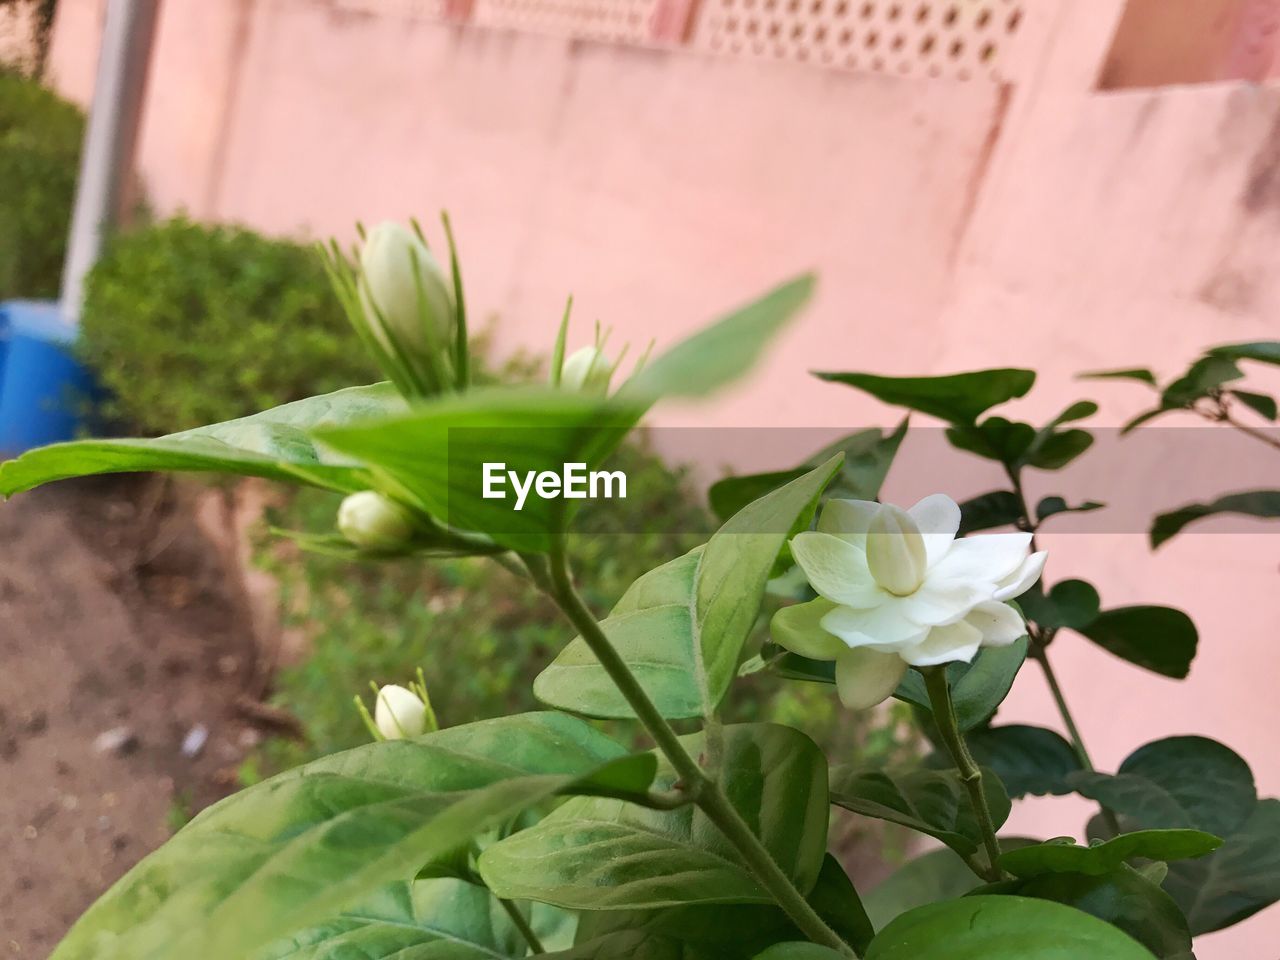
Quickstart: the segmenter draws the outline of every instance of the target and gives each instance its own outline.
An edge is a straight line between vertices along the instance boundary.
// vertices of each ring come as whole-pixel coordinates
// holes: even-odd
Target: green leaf
[[[1136,605],[1105,610],[1085,626],[1073,628],[1095,643],[1122,659],[1164,676],[1180,679],[1187,677],[1198,646],[1198,633],[1192,620],[1182,611],[1162,606]]]
[[[780,285],[762,298],[737,310],[681,342],[648,364],[623,387],[619,394],[648,403],[662,397],[685,398],[705,397],[749,372],[756,364],[770,341],[810,299],[815,283],[814,276],[806,275]]]
[[[1155,387],[1157,383],[1156,377],[1149,369],[1141,368],[1116,369],[1118,370],[1087,372],[1079,375],[1079,379],[1090,379],[1094,380],[1109,379],[1127,379],[1140,381]]]
[[[1224,838],[1239,828],[1250,815],[1258,800],[1250,767],[1236,752],[1208,738],[1184,736],[1164,739],[1143,746],[1123,762],[1115,776],[1084,771],[1071,776],[1070,781],[1076,791],[1147,829],[1197,829]]]
[[[1002,463],[1019,463],[1035,440],[1037,435],[1034,427],[1027,423],[1010,421],[1003,417],[991,416],[976,426],[966,425],[949,427],[946,432],[947,439],[956,448]]]
[[[417,407],[404,416],[313,431],[326,444],[379,468],[416,496],[434,516],[459,529],[479,531],[512,548],[533,551],[548,549],[551,535],[564,529],[581,500],[541,497],[531,491],[519,512],[509,479],[499,488],[505,498],[485,498],[485,464],[500,463],[499,471],[562,473],[566,463],[580,463],[588,471],[598,468],[629,431],[643,411],[600,399],[545,387],[487,388],[443,397]]]
[[[712,509],[721,520],[727,519],[748,504],[827,461],[830,457],[843,453],[845,458],[837,475],[827,489],[826,496],[849,499],[874,500],[878,498],[881,487],[907,429],[905,419],[892,433],[884,433],[874,428],[856,432],[824,448],[799,467],[793,470],[728,477],[712,485],[709,491],[709,498]]]
[[[790,942],[772,946],[756,956],[755,960],[839,960],[843,955],[829,948],[808,942]]]
[[[965,788],[957,770],[865,771],[837,768],[831,774],[831,802],[860,815],[894,823],[933,837],[963,856],[974,855],[982,846],[983,834],[976,820]],[[1011,810],[1009,798],[998,777],[990,771],[984,771],[983,786],[996,829],[1003,825]]]
[[[1106,507],[1104,503],[1093,501],[1086,501],[1074,506],[1068,505],[1065,499],[1059,496],[1049,496],[1042,499],[1036,507],[1037,521],[1042,522],[1052,516],[1070,512],[1089,512]]]
[[[1043,628],[1054,630],[1064,628],[1083,630],[1097,621],[1100,611],[1100,600],[1097,590],[1085,580],[1069,579],[1055,584],[1046,596],[1042,591],[1044,586],[1040,583],[1019,597],[1019,604],[1028,618]]]
[[[906,863],[864,896],[864,903],[876,930],[881,930],[903,913],[928,904],[960,898],[979,886],[981,882],[962,858],[950,849],[940,848],[920,856]],[[1002,846],[1009,847],[1002,838]]]
[[[536,825],[488,847],[479,858],[480,875],[497,895],[511,899],[534,899],[568,908],[592,910],[644,909],[702,903],[774,903],[772,896],[759,885],[719,830],[693,804],[673,811],[657,811],[615,800],[578,798],[567,801]],[[723,729],[723,786],[729,798],[797,888],[806,893],[815,885],[825,853],[828,813],[825,757],[812,741],[794,728],[768,724],[730,725]],[[664,764],[655,783],[661,789],[672,789],[677,777]],[[693,753],[702,749],[701,734],[683,738]]]
[[[1163,960],[1193,960],[1191,935],[1187,922],[1177,904],[1160,887],[1129,867],[1121,866],[1102,874],[1058,873],[993,885],[981,892],[1036,898],[1063,904],[1089,914],[1118,928]]]
[[[837,457],[743,508],[716,533],[706,545],[639,578],[600,625],[666,717],[681,718],[709,715],[719,703],[735,676],[744,644],[754,624],[774,561],[791,533],[808,525],[820,494],[840,464]],[[542,702],[591,717],[633,718],[634,714],[582,639],[576,639],[535,680],[534,693]]]
[[[1227,392],[1268,421],[1275,421],[1279,412],[1275,398],[1265,394],[1239,390],[1232,390]]]
[[[1035,382],[1035,372],[1027,369],[1001,368],[935,377],[886,377],[863,373],[822,372],[814,374],[825,381],[841,383],[860,389],[889,404],[919,411],[954,424],[972,424],[979,415],[994,406],[1025,395]]]
[[[1280,518],[1280,490],[1258,490],[1225,495],[1210,503],[1193,504],[1157,516],[1151,529],[1150,536],[1152,548],[1157,548],[1177,534],[1189,524],[1206,517],[1219,514],[1231,514],[1271,519]]]
[[[961,522],[958,534],[961,535],[1002,526],[1017,525],[1022,515],[1021,501],[1013,491],[995,491],[968,500],[960,504],[961,514]]]
[[[972,730],[967,737],[969,748],[978,763],[995,771],[1003,783],[1010,797],[1016,799],[1028,794],[1061,796],[1073,792],[1066,779],[1070,774],[1081,769],[1079,760],[1070,744],[1056,732],[1039,727],[1024,725],[1006,725]]]
[[[1152,954],[1120,930],[1079,910],[1049,901],[1011,896],[974,896],[916,908],[888,925],[873,942],[864,960],[1061,960],[1151,960]]]
[[[302,483],[347,492],[374,486],[368,472],[360,464],[312,442],[307,432],[314,428],[400,412],[407,408],[390,383],[351,388],[294,402],[247,417],[153,439],[82,440],[39,448],[0,465],[0,494],[8,496],[60,479],[93,474],[150,471],[200,471],[259,477],[293,483]]]
[[[289,933],[328,919],[392,882],[412,878],[424,863],[449,856],[475,834],[499,825],[531,806],[561,792],[634,793],[646,790],[654,768],[652,757],[625,758],[621,747],[580,720],[557,714],[525,714],[445,730],[416,739],[375,743],[319,760],[256,785],[209,808],[114,885],[79,921],[54,953],[56,960],[120,958],[126,960],[179,956],[200,960],[247,955]]]
[[[1210,395],[1225,383],[1242,378],[1243,374],[1234,361],[1222,355],[1210,355],[1205,356],[1194,362],[1185,374],[1167,386],[1162,393],[1161,402],[1164,408],[1181,408],[1190,406],[1195,401]]]
[[[1055,431],[1036,442],[1028,451],[1024,459],[1025,465],[1042,470],[1057,470],[1063,468],[1089,449],[1093,443],[1093,436],[1087,431],[1079,429],[1073,429],[1062,431]]]
[[[1214,347],[1207,351],[1207,355],[1233,360],[1250,360],[1273,364],[1280,364],[1280,341],[1256,341]]]
[[[721,960],[718,956],[689,948],[677,940],[643,931],[623,931],[580,943],[567,950],[537,955],[538,960]]]
[[[386,887],[348,911],[282,940],[254,955],[253,960],[327,960],[348,954],[367,960],[401,960],[406,957],[435,957],[441,960],[513,960],[527,956],[527,944],[493,896],[485,888],[454,879],[435,879],[396,883]]]
[[[1133,858],[1168,861],[1198,858],[1212,852],[1222,845],[1221,838],[1202,831],[1186,829],[1145,830],[1123,834],[1105,842],[1088,846],[1077,845],[1069,839],[1051,841],[1006,852],[1000,859],[1000,866],[1017,877],[1027,879],[1049,873],[1108,874]]]
[[[1007,695],[1015,677],[1026,658],[1029,641],[1025,637],[1008,646],[983,648],[971,664],[953,663],[946,667],[958,724],[962,732],[973,729],[988,719]],[[929,697],[921,673],[911,669],[893,695],[896,697],[931,712]]]
[[[1235,831],[1226,836],[1222,848],[1207,858],[1172,864],[1165,886],[1186,914],[1192,933],[1198,936],[1234,925],[1280,900],[1280,800],[1268,799],[1259,802],[1250,815]]]

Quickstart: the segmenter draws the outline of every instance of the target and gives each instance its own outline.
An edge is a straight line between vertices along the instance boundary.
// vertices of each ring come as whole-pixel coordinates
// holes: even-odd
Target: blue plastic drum
[[[10,457],[38,446],[73,439],[81,432],[93,393],[93,382],[87,371],[74,357],[72,349],[76,330],[66,323],[56,302],[14,300],[0,304],[0,453]]]

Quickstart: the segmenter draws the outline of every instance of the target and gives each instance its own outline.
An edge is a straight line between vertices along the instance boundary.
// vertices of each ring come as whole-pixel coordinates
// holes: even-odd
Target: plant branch
[[[503,898],[496,898],[534,954],[540,955],[546,952],[544,947],[529,921],[522,913],[514,902]]]
[[[1262,429],[1241,422],[1232,415],[1225,401],[1220,399],[1218,409],[1214,412],[1207,415],[1210,419],[1227,424],[1242,433],[1267,445],[1276,450],[1280,450],[1280,437],[1273,436]]]
[[[992,883],[1005,878],[999,864],[1001,851],[994,823],[983,787],[983,774],[974,760],[958,725],[944,665],[922,669],[937,729],[959,773],[970,799],[982,837],[990,866],[983,878]]]
[[[564,535],[556,536],[552,544],[549,575],[549,593],[583,639],[680,778],[677,789],[691,798],[732,844],[757,881],[809,939],[847,956],[858,956],[818,914],[790,880],[729,801],[718,782],[709,778],[685,747],[612,644],[574,587],[565,549]]]

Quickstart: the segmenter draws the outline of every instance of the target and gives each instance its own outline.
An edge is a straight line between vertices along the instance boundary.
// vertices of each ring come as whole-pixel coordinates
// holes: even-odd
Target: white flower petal
[[[992,601],[980,604],[966,616],[963,622],[981,631],[983,646],[1007,646],[1026,635],[1026,628],[1022,618],[1014,608],[1005,603]]]
[[[1031,533],[1020,532],[1008,534],[994,534],[966,537],[954,542],[947,553],[929,573],[943,579],[975,580],[995,584],[1014,573],[1024,561],[1031,538]]]
[[[839,604],[865,607],[877,604],[879,591],[868,569],[865,552],[841,538],[830,534],[817,532],[802,532],[790,541],[792,553],[813,588],[822,596]]]
[[[924,579],[928,565],[924,539],[912,517],[897,507],[884,505],[872,519],[866,538],[866,553],[869,570],[878,584],[886,590],[898,596],[909,595],[919,588]]]
[[[931,575],[915,593],[899,599],[897,606],[903,616],[913,622],[922,626],[935,626],[953,623],[962,619],[979,603],[991,599],[994,590],[990,584],[954,579],[939,579]]]
[[[907,511],[919,528],[924,538],[926,549],[928,566],[933,566],[946,555],[954,540],[961,520],[960,508],[953,499],[944,494],[935,494],[922,499]]]
[[[831,499],[824,505],[817,524],[818,531],[840,536],[860,546],[869,527],[871,520],[881,507],[878,502],[847,499]]]
[[[1002,601],[1015,598],[1028,590],[1040,577],[1044,567],[1047,556],[1047,551],[1040,551],[1027,558],[1015,572],[1000,582],[994,596],[996,600]]]
[[[836,607],[832,602],[821,597],[812,601],[785,607],[777,611],[770,624],[770,633],[774,642],[801,656],[823,661],[833,661],[848,648],[840,639],[823,628],[820,623],[821,619]]]
[[[871,609],[855,609],[839,606],[827,613],[821,620],[822,627],[839,638],[849,647],[877,647],[892,651],[901,643],[915,643],[924,636],[925,629],[902,616],[896,604],[886,602],[882,606]]]
[[[924,639],[911,647],[902,649],[899,655],[909,664],[915,666],[932,666],[956,661],[971,662],[982,644],[983,634],[981,630],[965,621],[933,627]]]
[[[888,699],[900,683],[907,669],[907,663],[895,653],[883,653],[863,648],[845,650],[836,661],[836,686],[841,701],[845,707],[854,710],[868,709]]]

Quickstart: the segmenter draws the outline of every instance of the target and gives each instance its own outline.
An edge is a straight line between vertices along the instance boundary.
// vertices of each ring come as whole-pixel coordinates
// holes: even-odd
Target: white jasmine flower
[[[925,667],[956,661],[970,662],[981,647],[1009,645],[1026,633],[1021,615],[1006,603],[1031,587],[1042,573],[1046,553],[1028,554],[1030,533],[995,534],[955,539],[960,520],[960,508],[951,498],[940,494],[927,497],[908,510],[867,501],[833,500],[825,505],[816,531],[800,533],[791,542],[792,553],[819,599],[778,612],[773,627],[776,642],[803,656],[836,662],[836,680],[842,701],[854,708],[870,706],[889,696],[909,666]]]
[[[424,733],[427,727],[427,709],[425,703],[416,693],[400,685],[390,684],[379,688],[376,700],[374,720],[378,730],[386,739],[391,740],[418,736]]]

